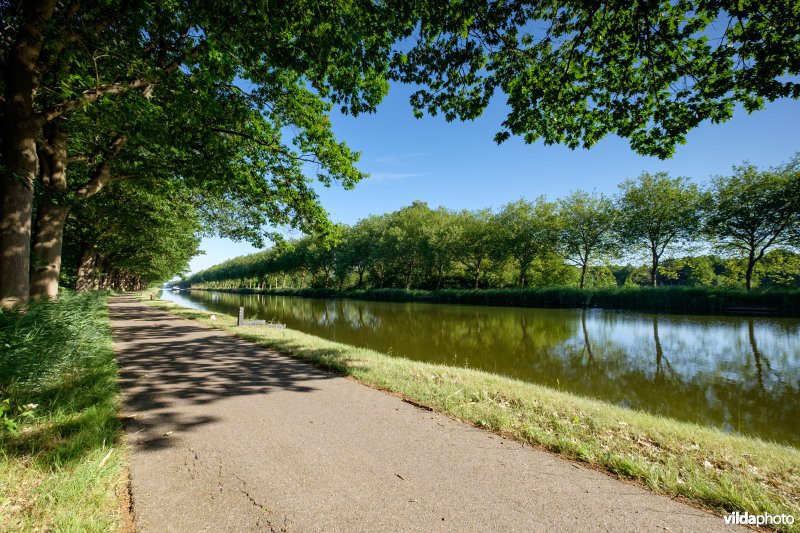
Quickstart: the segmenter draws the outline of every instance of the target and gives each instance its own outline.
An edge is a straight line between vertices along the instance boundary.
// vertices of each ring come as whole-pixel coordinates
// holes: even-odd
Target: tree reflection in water
[[[666,416],[800,445],[800,319],[652,315],[591,309],[535,309],[340,300],[330,301],[288,297],[191,291],[164,295],[170,299],[231,315],[243,304],[248,316],[256,312],[259,318],[286,323],[290,327],[336,341],[369,348],[412,359],[481,369]]]

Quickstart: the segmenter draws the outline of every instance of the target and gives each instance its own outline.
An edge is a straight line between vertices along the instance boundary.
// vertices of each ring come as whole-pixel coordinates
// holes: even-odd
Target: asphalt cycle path
[[[119,364],[130,464],[132,505],[137,530],[163,532],[230,531],[664,531],[734,531],[723,519],[564,459],[412,405],[401,399],[213,329],[208,329],[124,296],[110,299],[109,310]]]

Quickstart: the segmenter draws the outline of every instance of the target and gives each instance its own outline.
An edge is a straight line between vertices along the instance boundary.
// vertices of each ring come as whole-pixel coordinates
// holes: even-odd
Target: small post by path
[[[245,320],[244,315],[244,307],[239,306],[239,309],[237,322],[237,326],[245,326],[260,325],[265,326],[271,328],[281,329],[285,329],[287,327],[283,324],[267,324],[265,320]]]

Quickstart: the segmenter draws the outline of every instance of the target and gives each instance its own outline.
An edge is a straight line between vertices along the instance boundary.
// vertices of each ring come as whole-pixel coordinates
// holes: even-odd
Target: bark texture
[[[64,226],[71,207],[66,201],[67,183],[67,137],[58,123],[54,123],[45,128],[46,140],[38,144],[38,156],[40,163],[40,180],[44,193],[37,209],[32,248],[32,261],[30,275],[30,298],[35,299],[57,298],[58,293],[59,279],[61,264]]]
[[[37,63],[41,54],[45,27],[52,16],[56,4],[56,0],[43,0],[26,5],[27,16],[20,26],[16,40],[11,47],[5,67],[5,86],[3,107],[2,144],[2,158],[3,170],[1,178],[2,203],[0,215],[0,305],[7,308],[26,303],[29,297],[30,249],[32,226],[33,187],[38,167],[36,140],[44,121],[34,115],[33,96],[37,75]]]
[[[33,254],[34,260],[32,265],[30,280],[30,298],[35,299],[56,298],[58,294],[59,280],[61,265],[64,226],[69,212],[69,207],[48,203],[39,207],[37,215],[37,223],[34,235]]]

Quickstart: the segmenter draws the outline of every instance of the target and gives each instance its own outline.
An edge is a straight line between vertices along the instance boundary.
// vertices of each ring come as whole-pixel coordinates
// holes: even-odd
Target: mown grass
[[[0,531],[107,531],[125,529],[127,489],[126,462],[121,440],[117,375],[104,293],[62,294],[56,302],[31,303],[25,312],[3,312],[0,316],[0,399],[10,399],[11,413],[16,415],[17,430],[0,429]],[[31,412],[32,418],[19,417],[19,410]]]
[[[756,312],[773,315],[800,316],[800,291],[772,290],[750,292],[738,289],[699,287],[629,287],[602,289],[582,289],[563,287],[548,287],[527,289],[479,289],[475,290],[447,289],[434,291],[395,289],[340,290],[320,288],[259,290],[255,289],[218,289],[225,292],[258,293],[319,298],[346,298],[379,301],[419,301],[441,303],[501,306],[568,308],[584,307],[652,311],[687,314],[739,314],[743,312]]]
[[[329,341],[293,330],[280,330],[256,326],[236,327],[234,317],[217,314],[217,320],[211,321],[207,312],[183,308],[166,301],[148,302],[152,305],[222,330],[350,377],[370,386],[393,392],[413,401],[481,427],[591,465],[644,485],[659,493],[682,497],[695,504],[720,513],[737,511],[754,513],[791,514],[800,522],[800,450],[794,448],[622,408],[598,401],[480,371],[412,361]],[[796,524],[787,530],[800,531]]]

